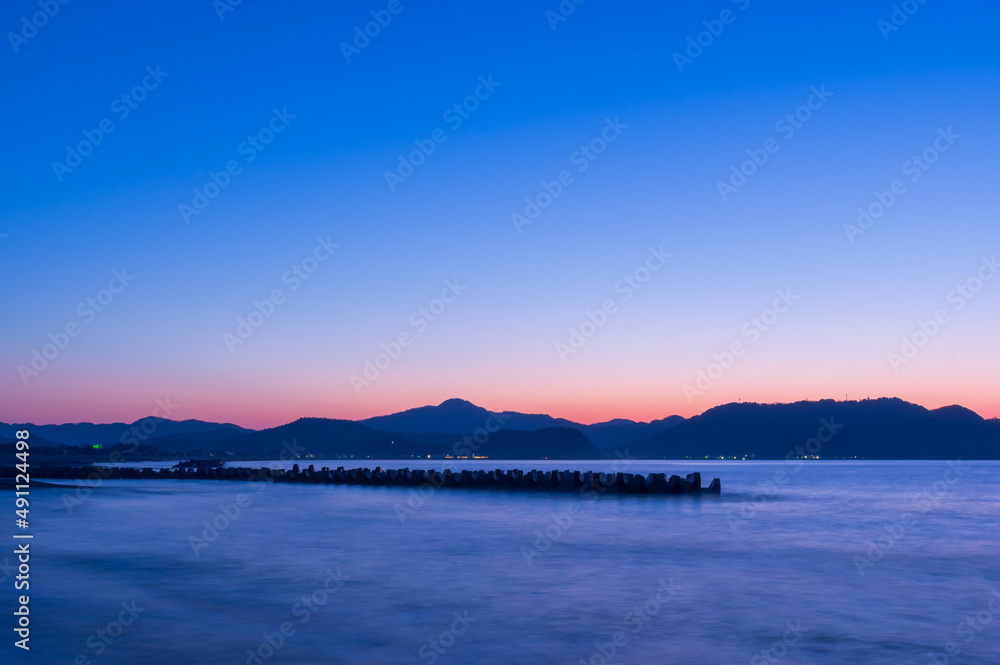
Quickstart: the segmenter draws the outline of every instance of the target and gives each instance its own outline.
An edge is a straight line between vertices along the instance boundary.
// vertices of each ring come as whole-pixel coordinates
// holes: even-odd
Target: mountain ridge
[[[183,434],[199,434],[222,430],[231,430],[239,434],[253,431],[231,423],[220,423],[192,419],[176,420],[151,415],[137,420],[131,423],[118,422],[112,423],[93,423],[87,422],[41,425],[30,423],[0,423],[0,437],[14,438],[16,430],[27,429],[33,434],[54,443],[68,445],[85,445],[115,443],[121,442],[128,443],[130,438],[143,441]]]
[[[931,409],[896,398],[802,401],[787,403],[738,402],[718,405],[690,418],[672,416],[647,422],[618,419],[586,425],[550,415],[490,410],[458,398],[363,420],[309,417],[257,431],[230,424],[193,420],[143,419],[130,423],[27,426],[37,438],[61,445],[117,444],[141,441],[173,454],[278,455],[291,443],[308,450],[312,456],[413,458],[523,455],[533,458],[565,459],[567,455],[589,458],[612,457],[623,449],[641,458],[728,458],[779,459],[813,439],[825,418],[837,425],[818,456],[832,458],[907,459],[1000,459],[1000,419],[986,419],[959,404]],[[26,426],[0,424],[0,440],[13,439],[13,431]],[[115,438],[97,440],[110,432]]]
[[[968,409],[956,405],[933,410],[895,398],[840,402],[833,400],[803,401],[786,404],[732,403],[715,407],[651,438],[633,444],[633,453],[645,458],[696,458],[713,457],[775,459],[813,454],[828,458],[903,459],[1000,459],[1000,421],[989,421]],[[825,441],[817,434],[824,426],[828,430]]]

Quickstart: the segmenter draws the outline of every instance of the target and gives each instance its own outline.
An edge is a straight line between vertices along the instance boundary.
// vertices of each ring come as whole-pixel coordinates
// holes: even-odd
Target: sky
[[[542,412],[583,422],[693,415],[719,404],[895,396],[932,408],[958,403],[989,417],[1000,417],[1000,301],[997,167],[1000,95],[995,3],[766,3],[751,0],[678,3],[522,0],[488,6],[448,1],[241,2],[99,3],[13,0],[1,11],[4,159],[0,161],[0,309],[0,421],[39,423],[131,421],[150,414],[167,399],[173,419],[197,418],[265,428],[306,416],[362,418],[460,397],[494,410]]]

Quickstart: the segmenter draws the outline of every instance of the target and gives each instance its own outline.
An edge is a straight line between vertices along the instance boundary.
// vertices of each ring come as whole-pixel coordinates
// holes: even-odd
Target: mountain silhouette
[[[506,459],[524,458],[535,459],[595,459],[603,455],[581,432],[568,428],[550,428],[534,431],[498,430],[476,440],[463,441],[467,435],[428,432],[398,433],[375,430],[361,422],[319,418],[304,418],[285,425],[252,433],[224,441],[225,451],[243,456],[252,455],[273,456],[293,450],[302,455],[339,458],[345,457],[394,459],[432,456],[436,457],[477,455]]]
[[[436,406],[423,406],[388,415],[358,421],[378,430],[427,434],[441,432],[453,432],[465,435],[480,429],[498,428],[525,431],[535,431],[546,428],[572,428],[582,433],[599,448],[611,448],[653,436],[684,420],[681,416],[673,416],[648,423],[641,423],[624,419],[619,419],[592,425],[586,425],[545,414],[529,414],[511,411],[498,412],[488,410],[463,399],[449,399]]]
[[[188,420],[178,421],[151,416],[129,423],[114,423],[104,424],[82,423],[53,425],[15,424],[0,423],[0,438],[13,439],[17,430],[28,429],[33,436],[41,437],[52,443],[68,445],[88,445],[126,442],[130,439],[143,441],[179,435],[215,433],[216,437],[244,434],[253,431],[230,423],[219,423],[196,420]]]
[[[804,401],[788,404],[729,403],[687,419],[676,415],[646,423],[619,419],[588,425],[546,415],[491,411],[462,399],[449,399],[436,406],[425,406],[360,421],[323,418],[303,418],[281,426],[255,431],[224,423],[155,419],[156,428],[141,441],[169,454],[209,454],[272,458],[295,451],[315,458],[400,459],[473,455],[501,459],[587,459],[616,456],[619,451],[640,458],[740,458],[769,459],[815,455],[824,458],[904,459],[1000,459],[1000,419],[987,420],[968,409],[957,405],[931,410],[893,397],[859,401]],[[17,429],[29,428],[35,441],[69,446],[131,442],[132,427],[152,426],[149,418],[130,424],[0,425],[0,441],[7,445]]]
[[[532,431],[525,431],[504,429],[490,435],[478,450],[474,450],[476,455],[484,455],[492,459],[599,459],[603,456],[600,450],[595,446],[577,429],[562,427],[550,427]]]
[[[685,421],[681,416],[674,415],[666,418],[647,422],[638,422],[622,419],[617,419],[603,423],[584,426],[581,429],[594,444],[603,449],[611,449],[620,447],[636,441],[653,437]]]
[[[760,459],[775,459],[808,454],[820,444],[817,454],[825,458],[905,459],[1000,459],[1000,421],[983,419],[977,414],[958,405],[932,410],[895,398],[839,402],[834,400],[806,401],[789,404],[728,404],[713,408],[649,439],[634,444],[629,448],[632,454],[645,458],[754,457]]]
[[[462,399],[449,399],[436,406],[423,406],[384,416],[375,417],[359,421],[375,429],[421,433],[448,432],[471,433],[480,428],[494,427],[498,424],[507,429],[532,431],[548,427],[571,427],[579,429],[585,426],[571,421],[542,414],[527,414],[515,412],[493,412]]]

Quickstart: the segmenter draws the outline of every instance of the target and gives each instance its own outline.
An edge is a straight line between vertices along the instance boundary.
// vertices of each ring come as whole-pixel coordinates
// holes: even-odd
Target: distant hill
[[[395,459],[456,454],[455,445],[463,438],[462,434],[430,433],[394,433],[375,430],[359,422],[317,418],[304,418],[288,424],[222,441],[226,451],[245,456],[251,455],[274,456],[293,449],[301,455],[338,458],[342,457]],[[475,450],[459,447],[458,454],[474,453],[492,458],[565,459],[593,459],[602,457],[601,452],[579,431],[568,428],[549,428],[531,432],[504,429],[494,432]]]
[[[620,419],[586,425],[542,414],[491,411],[460,399],[360,421],[306,417],[278,427],[255,431],[233,425],[192,420],[182,421],[160,420],[144,442],[165,453],[233,455],[244,458],[277,458],[294,443],[299,454],[316,458],[403,459],[474,454],[499,459],[585,459],[613,457],[616,450],[640,458],[733,458],[776,459],[810,453],[829,458],[900,459],[1000,459],[1000,419],[986,420],[964,407],[953,406],[932,410],[894,398],[858,401],[806,401],[789,404],[722,404],[688,420],[676,415],[646,423]],[[27,426],[38,445],[45,441],[56,445],[114,445],[131,436],[132,426],[142,427],[144,422],[129,423]],[[0,425],[0,441],[11,441],[20,425]],[[483,447],[472,451],[463,441],[473,434]],[[825,441],[814,441],[809,450],[804,445],[820,431]]]
[[[572,428],[554,427],[530,432],[504,429],[492,434],[475,454],[486,455],[491,459],[599,459],[603,457],[601,451],[578,430]]]
[[[245,430],[224,428],[210,430],[203,432],[190,432],[152,438],[145,442],[154,445],[161,450],[171,452],[175,451],[214,450],[221,450],[228,447],[230,440],[237,439],[254,432],[253,430]],[[135,442],[128,439],[127,443],[134,444]]]
[[[653,437],[630,446],[631,454],[646,458],[754,457],[758,459],[777,459],[793,453],[823,430],[819,455],[824,458],[905,459],[1000,459],[1000,421],[984,419],[959,405],[932,410],[894,398],[872,400],[839,402],[832,400],[786,404],[726,404],[689,419]]]
[[[488,426],[495,427],[495,422],[508,429],[531,431],[549,427],[571,427],[579,429],[585,426],[571,421],[542,414],[526,414],[515,412],[493,412],[462,399],[449,399],[436,406],[424,406],[384,416],[373,417],[359,422],[375,429],[386,431],[401,431],[419,433],[448,432],[473,433],[476,429]]]
[[[319,418],[302,418],[291,423],[255,432],[225,441],[225,451],[245,455],[258,454],[272,456],[289,449],[284,444],[294,442],[303,455],[339,457],[344,456],[376,456],[389,454],[393,457],[404,457],[421,454],[426,455],[427,446],[414,444],[402,439],[397,442],[390,434],[379,432],[358,422],[347,420]]]
[[[46,440],[46,439],[32,435],[30,438],[30,443],[31,449],[44,448],[59,448],[62,444]],[[16,444],[17,440],[14,435],[8,436],[0,434],[0,446],[5,446],[9,445],[13,448]]]
[[[638,422],[621,419],[585,426],[581,430],[594,444],[603,449],[611,449],[624,446],[635,441],[651,438],[685,421],[681,416],[674,415],[666,418],[649,422]]]
[[[134,436],[131,429],[136,426],[147,438],[152,439],[189,434],[200,434],[214,431],[241,434],[253,431],[230,423],[218,423],[195,420],[174,421],[169,419],[148,417],[131,423],[117,423],[103,424],[83,423],[52,425],[12,424],[0,423],[0,436],[10,439],[14,438],[16,430],[28,428],[31,433],[54,443],[69,445],[85,445],[117,443]]]
[[[681,416],[673,416],[648,423],[640,423],[630,420],[620,419],[592,425],[586,425],[544,414],[528,414],[512,411],[494,412],[462,399],[449,399],[436,406],[424,406],[388,415],[358,421],[377,430],[414,433],[456,432],[462,434],[470,434],[481,428],[494,428],[498,426],[509,430],[534,431],[549,428],[570,428],[578,430],[599,448],[614,448],[641,439],[649,438],[684,420]]]

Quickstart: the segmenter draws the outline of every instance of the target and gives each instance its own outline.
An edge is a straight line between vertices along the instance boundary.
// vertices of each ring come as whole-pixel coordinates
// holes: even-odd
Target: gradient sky
[[[961,403],[988,417],[1000,417],[1000,278],[984,284],[970,301],[951,292],[1000,251],[998,170],[1000,89],[997,4],[930,0],[889,33],[893,3],[585,2],[552,29],[556,0],[517,1],[494,5],[400,0],[401,11],[348,63],[340,47],[388,1],[241,3],[222,15],[212,1],[69,3],[28,38],[17,38],[39,4],[16,0],[2,10],[3,159],[0,163],[0,264],[3,268],[0,362],[0,421],[47,423],[138,419],[165,397],[178,406],[171,418],[202,418],[263,428],[304,416],[361,418],[461,396],[489,408],[549,413],[582,421],[692,415],[724,402],[896,396],[931,407]],[[393,192],[383,175],[440,127],[448,138]],[[232,159],[242,169],[208,206],[186,224],[179,209]],[[276,288],[286,300],[232,353],[223,338]],[[779,148],[724,202],[716,184],[773,136]],[[511,219],[565,169],[574,181],[520,234]],[[115,128],[60,182],[52,165],[107,117]],[[844,228],[898,178],[907,189],[851,244]],[[371,384],[354,389],[351,378],[402,332],[412,341]],[[561,359],[557,347],[609,298],[617,308],[576,353]],[[250,163],[238,146],[270,123],[275,107],[296,116]],[[893,368],[889,358],[940,309],[949,317],[913,358]],[[340,245],[297,290],[284,273],[313,254],[319,236]],[[112,105],[158,66],[168,75],[123,120]],[[789,138],[775,123],[807,102],[814,86],[834,93]],[[773,303],[780,288],[799,298],[757,340],[743,328]],[[491,76],[500,84],[456,129],[443,115]],[[123,269],[135,278],[93,319],[78,309]],[[645,265],[651,246],[672,255],[628,300],[618,281]],[[599,136],[609,119],[628,125],[582,173],[575,152]],[[959,136],[914,183],[905,166],[949,129]],[[737,340],[745,351],[699,395],[683,392]],[[74,322],[80,330],[36,375],[25,375],[34,354]],[[420,313],[455,279],[466,289],[425,329]],[[679,71],[674,58],[706,29],[722,31]]]

